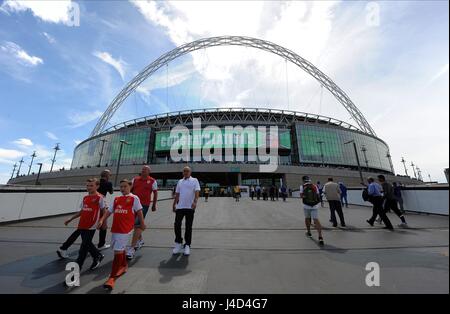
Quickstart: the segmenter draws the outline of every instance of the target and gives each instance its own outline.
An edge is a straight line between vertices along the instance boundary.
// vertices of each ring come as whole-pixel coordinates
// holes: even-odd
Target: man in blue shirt
[[[343,184],[345,183],[339,182],[339,186],[341,191],[341,203],[343,207],[345,203],[345,207],[348,208],[347,190],[347,187]]]
[[[378,215],[385,224],[385,228],[392,231],[394,229],[392,224],[387,216],[385,211],[383,207],[383,203],[382,188],[380,184],[376,183],[372,177],[369,177],[368,180],[369,185],[368,186],[368,193],[370,197],[370,201],[372,202],[373,206],[373,214],[371,218],[367,221],[372,227]]]

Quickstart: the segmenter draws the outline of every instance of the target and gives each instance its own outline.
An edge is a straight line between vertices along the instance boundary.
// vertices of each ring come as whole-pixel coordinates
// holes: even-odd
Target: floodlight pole
[[[364,184],[364,180],[361,167],[359,158],[357,149],[356,144],[354,140],[350,140],[352,141],[345,142],[344,145],[352,143],[357,163],[359,173],[361,182],[361,184]]]
[[[24,162],[23,158],[23,156],[19,162],[19,166],[16,174],[16,177],[18,177],[20,173],[21,167]]]
[[[28,171],[27,175],[30,175],[31,170],[33,163],[34,159],[37,155],[36,156],[36,152],[35,150],[31,156],[32,158],[31,157],[31,162],[30,162]]]
[[[101,165],[103,154],[105,143],[106,142],[108,141],[105,139],[103,139],[99,141],[103,142],[102,143],[100,154],[99,163],[98,165],[101,166]]]
[[[43,163],[37,163],[38,166],[39,164],[39,168],[37,176],[35,183],[35,185],[38,185],[39,184],[39,180],[42,168]]]
[[[124,140],[120,140],[120,144],[118,160],[116,171],[115,182],[114,181],[114,186],[117,186],[119,174],[120,169],[120,165],[123,148],[123,145],[132,145],[130,144]]]

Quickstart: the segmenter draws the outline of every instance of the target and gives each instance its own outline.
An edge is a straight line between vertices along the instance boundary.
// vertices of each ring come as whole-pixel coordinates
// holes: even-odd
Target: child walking
[[[111,244],[114,251],[114,256],[112,270],[109,279],[105,282],[104,287],[105,289],[110,291],[114,288],[116,279],[122,275],[127,271],[128,265],[126,255],[126,251],[130,238],[130,236],[134,228],[136,217],[138,218],[142,231],[146,229],[142,210],[142,206],[138,197],[131,193],[132,183],[131,181],[125,179],[120,182],[120,190],[122,195],[114,199],[113,205],[101,218],[97,228],[101,228],[103,224],[110,215],[113,214],[113,222],[111,230],[112,236],[112,240]]]

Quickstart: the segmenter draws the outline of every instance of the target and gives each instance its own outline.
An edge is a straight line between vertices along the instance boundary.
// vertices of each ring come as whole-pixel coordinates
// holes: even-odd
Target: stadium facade
[[[44,184],[82,185],[84,179],[91,176],[98,176],[101,169],[108,168],[115,172],[120,154],[120,178],[135,176],[143,164],[150,164],[161,187],[172,187],[180,176],[181,168],[187,164],[191,166],[202,184],[214,187],[221,187],[238,184],[245,186],[256,184],[267,185],[284,183],[292,189],[298,188],[302,175],[310,175],[313,179],[324,182],[330,175],[350,185],[359,185],[358,161],[353,146],[348,143],[355,141],[360,165],[365,176],[383,173],[389,177],[394,175],[388,144],[373,135],[362,132],[356,127],[342,121],[323,116],[291,111],[268,109],[256,109],[223,108],[184,111],[140,118],[118,124],[78,144],[74,151],[72,165],[70,170],[41,174],[40,182]],[[226,161],[224,155],[227,148],[238,149],[239,143],[226,141],[227,134],[226,127],[245,127],[251,126],[256,129],[262,126],[278,128],[278,137],[274,142],[277,146],[279,156],[277,169],[273,172],[263,173],[259,171],[258,158],[254,161],[248,153],[261,144],[258,135],[255,141],[245,140],[243,160]],[[189,160],[173,161],[170,152],[174,140],[171,131],[176,127],[184,126],[192,131],[195,119],[200,119],[203,127],[202,144],[198,147],[192,147]],[[220,150],[223,156],[222,161],[203,159],[193,162],[194,149],[201,149],[208,138],[205,130],[210,126],[218,127],[222,138]],[[129,145],[123,145],[120,153],[121,141],[125,141]],[[396,177],[399,182],[406,179]],[[234,135],[239,134],[235,129]]]
[[[222,36],[202,39],[180,46],[161,56],[146,67],[118,93],[97,123],[90,136],[75,148],[71,169],[57,172],[40,174],[39,180],[40,184],[71,185],[81,185],[87,177],[97,176],[101,169],[110,168],[115,176],[122,178],[136,176],[143,164],[150,164],[160,186],[171,187],[179,177],[182,167],[188,163],[203,184],[211,186],[284,184],[293,189],[298,188],[302,175],[308,175],[318,181],[324,181],[331,176],[350,185],[360,185],[361,168],[365,176],[383,173],[390,179],[408,184],[413,183],[409,178],[395,176],[388,145],[378,137],[363,115],[345,92],[338,87],[331,79],[312,64],[292,51],[276,44],[259,39],[240,36]],[[106,128],[114,114],[131,93],[151,75],[171,61],[190,52],[215,46],[241,46],[259,49],[277,55],[294,64],[306,72],[331,93],[350,115],[355,125],[324,116],[283,110],[230,108],[192,110],[139,118]],[[175,128],[183,127],[195,131],[196,120],[201,121],[203,127],[215,127],[215,131],[202,137],[199,142],[192,142],[191,150],[184,160],[174,160],[171,151],[173,143],[177,140],[171,132]],[[266,162],[253,155],[266,143],[277,150],[277,168],[270,172],[262,172],[260,166]],[[196,158],[196,152],[204,150],[208,137],[219,140],[220,158]],[[236,141],[236,135],[229,127],[253,128],[258,129],[254,137]],[[31,184],[38,180],[35,175],[11,179],[12,184]],[[241,152],[242,158],[228,159],[225,153],[231,150]],[[265,131],[260,132],[259,127],[276,127],[278,131],[276,137]],[[120,158],[120,174],[115,173]]]

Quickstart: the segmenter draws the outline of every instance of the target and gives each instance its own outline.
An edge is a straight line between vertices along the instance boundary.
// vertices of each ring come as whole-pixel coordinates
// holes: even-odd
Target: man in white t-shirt
[[[191,171],[190,167],[185,167],[183,170],[183,179],[180,179],[176,187],[174,203],[173,204],[173,210],[176,214],[174,227],[175,235],[175,246],[173,250],[173,254],[178,254],[182,253],[187,256],[190,255],[190,249],[192,237],[192,228],[195,210],[197,206],[197,202],[199,197],[200,185],[196,178],[191,177]],[[183,247],[182,228],[182,222],[184,217],[185,219],[185,244]]]

